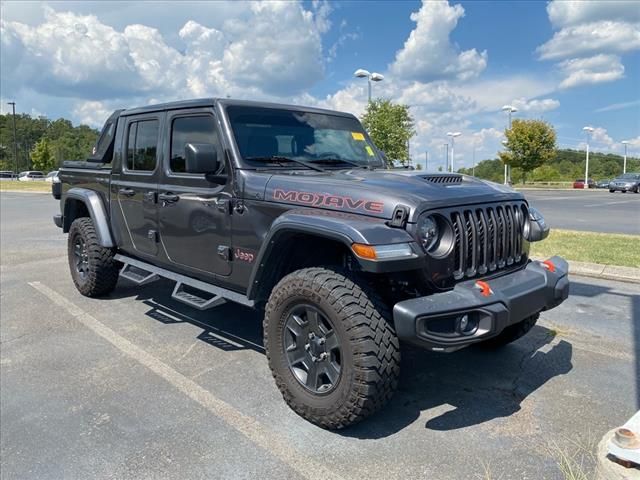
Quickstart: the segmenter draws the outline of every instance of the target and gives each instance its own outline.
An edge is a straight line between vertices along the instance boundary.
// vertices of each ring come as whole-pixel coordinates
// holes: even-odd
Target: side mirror
[[[220,164],[217,155],[217,149],[213,144],[203,143],[187,143],[185,146],[185,169],[187,173],[215,174],[219,169]]]

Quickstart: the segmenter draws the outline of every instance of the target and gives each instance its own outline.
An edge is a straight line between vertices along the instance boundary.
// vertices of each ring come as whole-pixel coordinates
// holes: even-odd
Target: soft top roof
[[[224,98],[202,98],[200,99],[193,99],[171,102],[128,109],[121,111],[120,115],[124,116],[161,111],[202,107],[211,107],[218,103],[224,107],[231,106],[244,106],[268,108],[275,108],[319,113],[349,117],[355,117],[349,113],[313,107],[285,104],[257,101],[239,100]]]

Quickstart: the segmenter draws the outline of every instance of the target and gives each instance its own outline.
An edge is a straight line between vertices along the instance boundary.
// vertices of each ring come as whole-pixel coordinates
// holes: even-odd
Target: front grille
[[[455,266],[453,274],[455,280],[481,275],[516,264],[522,260],[524,252],[522,232],[527,212],[524,203],[512,203],[483,207],[471,207],[454,210],[449,212],[449,218],[453,227],[455,239],[454,246],[454,258]]]

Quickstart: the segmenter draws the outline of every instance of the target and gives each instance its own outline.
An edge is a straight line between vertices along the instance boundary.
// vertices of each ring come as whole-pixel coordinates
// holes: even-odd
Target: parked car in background
[[[573,188],[576,189],[583,189],[584,187],[584,179],[577,179],[573,184]],[[596,185],[593,179],[589,179],[588,182],[588,188],[595,188]]]
[[[18,176],[18,181],[42,181],[46,178],[45,177],[44,173],[40,171],[22,171]]]
[[[0,171],[0,180],[9,180],[13,179],[15,175],[14,174],[12,171]]]
[[[622,193],[631,192],[640,193],[640,173],[625,173],[610,182],[609,186],[609,190],[612,194],[617,191],[621,191]]]
[[[596,188],[600,189],[604,189],[609,188],[609,183],[610,185],[611,180],[605,179],[607,180],[601,180],[596,183]]]
[[[49,183],[56,183],[60,181],[58,177],[58,170],[56,170],[48,173],[45,178],[45,181]]]

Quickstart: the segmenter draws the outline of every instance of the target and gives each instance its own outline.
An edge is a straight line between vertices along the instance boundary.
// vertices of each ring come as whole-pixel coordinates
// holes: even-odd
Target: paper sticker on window
[[[374,153],[371,147],[367,145],[365,148],[369,156],[374,156]]]
[[[359,132],[351,132],[352,136],[352,137],[354,140],[363,141],[365,140],[364,134]]]

